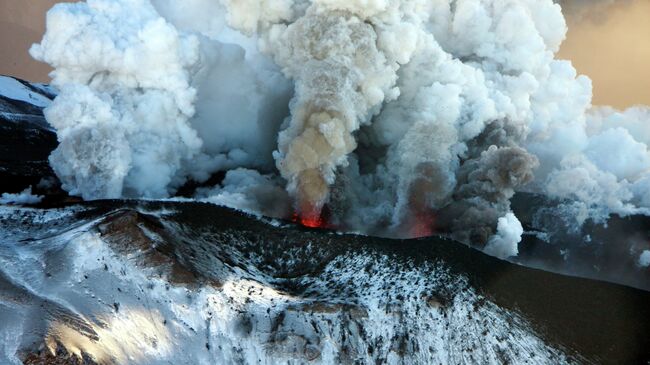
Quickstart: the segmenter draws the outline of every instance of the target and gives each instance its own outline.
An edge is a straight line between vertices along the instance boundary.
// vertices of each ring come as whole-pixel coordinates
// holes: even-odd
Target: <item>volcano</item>
[[[604,265],[616,252],[602,252],[602,243],[641,237],[648,232],[648,221],[645,217],[613,218],[606,228],[595,224],[584,228],[592,239],[592,246],[572,242],[576,235],[539,231],[535,222],[541,210],[554,203],[532,194],[518,194],[512,203],[526,228],[521,254],[514,263],[496,259],[441,235],[403,240],[340,233],[324,227],[325,221],[281,220],[251,215],[212,204],[183,201],[102,200],[72,203],[59,189],[46,160],[57,141],[42,116],[42,105],[31,103],[52,96],[46,88],[15,80],[3,79],[22,86],[22,96],[37,93],[26,102],[4,96],[1,140],[3,187],[7,192],[19,192],[30,186],[46,197],[36,206],[0,205],[0,337],[0,362],[12,364],[117,364],[392,363],[532,363],[536,364],[589,363],[633,364],[650,362],[650,294],[645,283],[633,269],[623,276],[621,266]],[[529,268],[521,264],[598,279],[581,278]],[[560,254],[561,250],[573,252],[569,259]]]

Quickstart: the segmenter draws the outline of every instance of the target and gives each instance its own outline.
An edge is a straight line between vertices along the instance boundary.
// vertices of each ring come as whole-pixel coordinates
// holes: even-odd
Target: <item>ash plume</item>
[[[61,92],[45,115],[56,129],[61,144],[49,159],[66,190],[87,199],[126,197],[162,198],[172,196],[186,180],[205,181],[218,171],[227,177],[217,186],[198,190],[196,198],[287,219],[295,213],[305,222],[326,222],[337,228],[387,236],[412,237],[444,232],[502,258],[515,255],[523,228],[510,209],[510,200],[516,192],[533,192],[562,201],[556,214],[578,226],[587,220],[604,221],[610,214],[629,215],[650,212],[650,138],[645,127],[650,114],[645,106],[622,111],[591,107],[591,81],[578,74],[569,61],[554,59],[567,31],[561,6],[551,0],[457,0],[453,1],[359,0],[192,0],[181,3],[169,0],[89,0],[81,3],[56,5],[49,13],[47,32],[42,42],[31,49],[32,56],[53,66],[53,83]]]

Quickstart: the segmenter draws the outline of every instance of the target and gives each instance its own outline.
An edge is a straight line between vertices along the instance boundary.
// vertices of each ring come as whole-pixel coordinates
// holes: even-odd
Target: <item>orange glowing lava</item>
[[[331,229],[335,228],[331,224],[331,212],[327,204],[316,206],[309,204],[299,204],[295,209],[291,219],[295,223],[311,228],[322,228]]]
[[[431,236],[436,232],[435,227],[435,216],[432,212],[422,213],[414,214],[410,225],[408,230],[410,238],[416,238],[427,237]]]
[[[299,215],[298,213],[294,213],[292,217],[292,221],[300,224],[306,227],[313,228],[321,228],[326,226],[321,216],[317,214],[313,214]]]

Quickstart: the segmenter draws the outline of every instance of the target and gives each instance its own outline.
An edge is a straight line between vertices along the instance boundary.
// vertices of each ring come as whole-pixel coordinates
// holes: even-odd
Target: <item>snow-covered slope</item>
[[[502,262],[452,241],[435,238],[412,241],[397,241],[305,229],[281,222],[262,221],[228,209],[201,203],[104,201],[49,210],[3,207],[0,214],[4,238],[0,243],[0,330],[2,363],[36,363],[80,355],[89,364],[297,364],[309,363],[374,364],[493,364],[638,363],[650,359],[650,293],[610,284],[546,273]]]
[[[0,75],[0,118],[6,121],[25,122],[36,123],[46,128],[50,128],[43,116],[42,110],[51,103],[57,92],[48,85],[36,83],[32,83],[8,76]]]
[[[36,186],[44,178],[54,179],[53,173],[47,161],[49,155],[57,144],[56,135],[43,116],[43,108],[49,104],[55,95],[55,91],[48,86],[40,84],[34,84],[7,76],[0,76],[0,193],[18,193],[31,186]]]
[[[51,102],[52,97],[55,95],[55,91],[47,85],[35,83],[29,83],[12,77],[0,75],[0,95],[5,98],[17,101],[22,101],[42,108],[48,106]]]

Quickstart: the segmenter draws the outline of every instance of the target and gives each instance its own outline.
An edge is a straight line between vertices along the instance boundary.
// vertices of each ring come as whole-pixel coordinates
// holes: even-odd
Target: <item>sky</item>
[[[34,60],[29,56],[28,51],[32,43],[39,41],[45,29],[45,12],[54,4],[61,1],[53,0],[0,0],[0,74],[10,75],[34,81],[47,82],[48,78],[49,67]]]
[[[569,34],[560,52],[560,57],[572,60],[578,71],[591,77],[594,85],[594,104],[604,104],[622,108],[638,104],[650,105],[650,0],[637,0],[633,1],[619,1],[610,6],[597,6],[576,14],[566,14],[569,27]]]
[[[591,77],[594,84],[594,105],[611,105],[618,108],[623,108],[638,104],[650,104],[650,22],[648,18],[650,11],[650,0],[619,0],[610,5],[591,6],[587,5],[575,5],[567,16],[569,27],[569,35],[560,52],[560,57],[572,60],[578,71]],[[32,43],[39,41],[45,27],[45,12],[58,0],[0,0],[0,74],[7,74],[34,81],[47,82],[50,68],[31,59],[27,52]],[[589,4],[594,2],[583,2]]]

